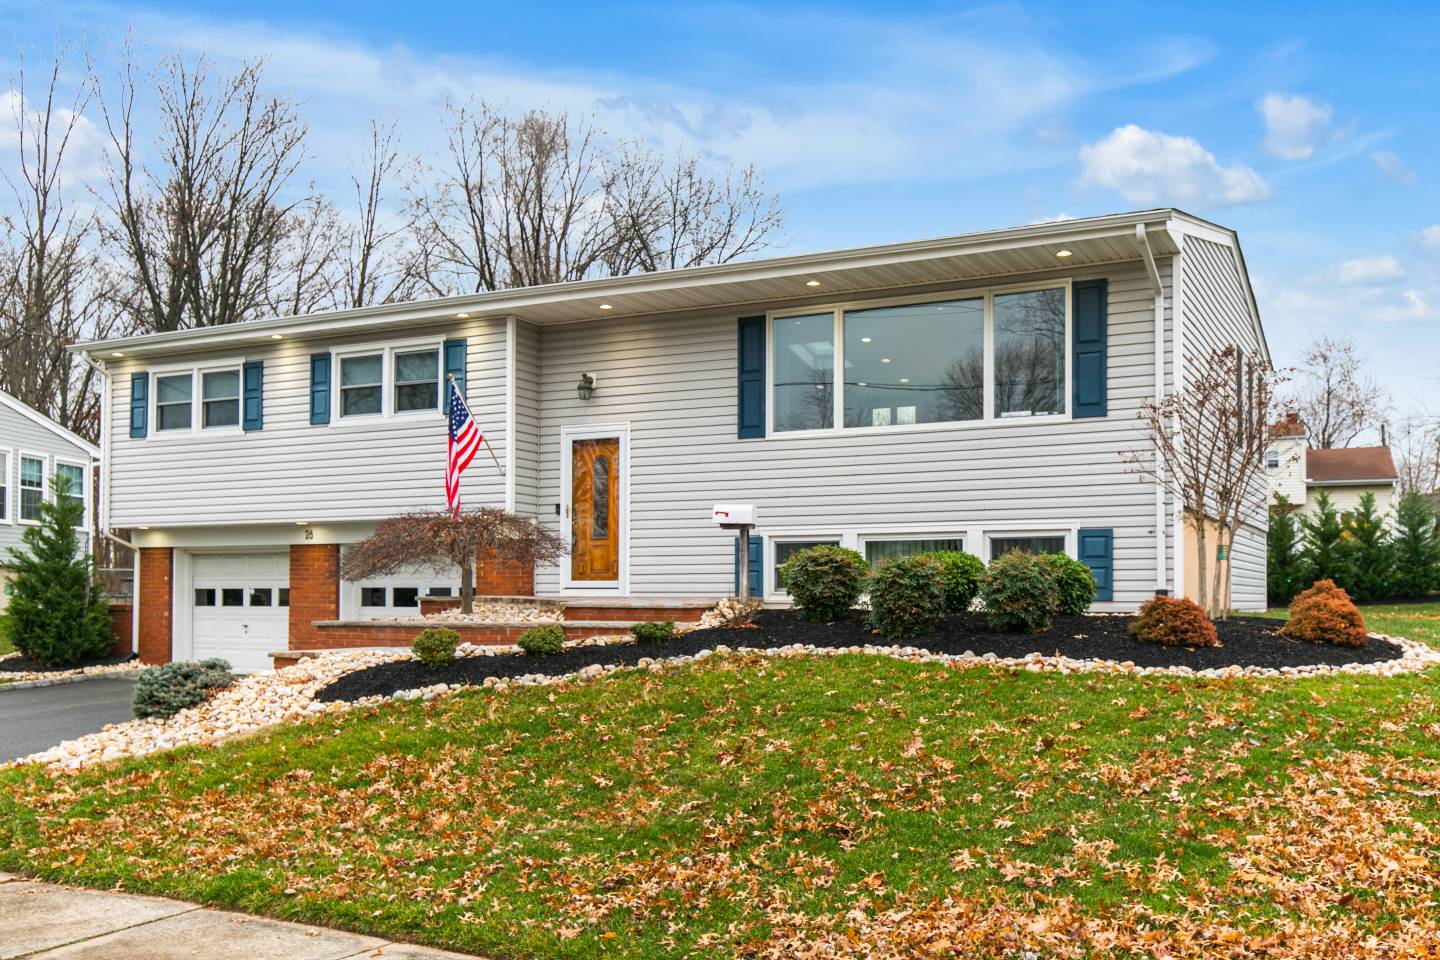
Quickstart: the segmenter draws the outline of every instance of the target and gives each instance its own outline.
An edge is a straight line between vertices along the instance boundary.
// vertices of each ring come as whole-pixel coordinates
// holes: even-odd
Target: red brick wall
[[[534,564],[493,559],[487,559],[483,554],[477,558],[475,582],[475,595],[480,596],[503,596],[526,597],[534,596]]]
[[[316,631],[312,622],[318,620],[334,620],[339,618],[339,570],[340,546],[333,544],[305,544],[290,546],[289,569],[289,645],[291,649],[305,649],[315,645]]]
[[[139,619],[139,657],[143,663],[158,664],[170,662],[172,655],[173,604],[173,549],[167,548],[143,548],[139,550],[139,581],[136,592],[140,606]]]
[[[130,655],[133,650],[133,624],[132,615],[133,607],[131,603],[112,602],[109,606],[110,621],[113,638],[109,655],[113,657],[122,657]]]
[[[432,625],[455,629],[462,641],[477,644],[513,644],[523,632],[536,624],[507,625],[452,623],[418,624],[399,624],[376,621],[364,623],[348,623],[315,627],[312,640],[303,645],[296,643],[292,635],[291,650],[321,650],[366,647],[409,646],[422,630]],[[623,635],[629,632],[627,626],[603,627],[562,624],[567,639],[578,639],[600,635]]]

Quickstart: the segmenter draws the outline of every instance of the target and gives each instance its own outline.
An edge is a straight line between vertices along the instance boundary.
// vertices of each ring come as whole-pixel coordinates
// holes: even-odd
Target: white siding
[[[521,516],[536,516],[539,511],[540,490],[539,473],[540,451],[540,338],[538,328],[524,322],[516,322],[515,392],[516,469],[514,511]]]
[[[1231,247],[1191,235],[1185,239],[1183,273],[1183,342],[1182,375],[1188,378],[1205,363],[1212,350],[1234,344],[1258,359],[1261,355],[1261,345],[1252,322],[1249,303]],[[1268,476],[1263,467],[1255,473],[1250,497],[1257,506],[1252,520],[1236,533],[1231,562],[1231,589],[1232,607],[1244,610],[1264,609],[1266,605],[1266,534],[1269,516],[1264,506],[1268,496]]]
[[[467,337],[468,399],[474,416],[503,463],[505,455],[505,321],[476,320],[385,335],[369,334],[340,339],[283,341],[261,351],[185,356],[186,363],[223,359],[264,360],[264,429],[247,433],[205,431],[156,434],[152,416],[148,437],[134,440],[128,435],[131,373],[170,366],[170,361],[112,363],[111,522],[114,527],[245,524],[307,520],[313,522],[380,519],[413,508],[443,506],[447,423],[440,412],[345,423],[334,417],[327,427],[309,424],[309,356],[332,348],[397,342],[426,337]],[[504,482],[487,453],[481,452],[463,480],[462,494],[466,505],[504,505]]]
[[[93,478],[90,453],[37,422],[5,405],[0,405],[0,451],[4,451],[5,495],[4,519],[0,519],[0,567],[8,562],[9,549],[19,545],[26,525],[19,522],[19,460],[22,455],[37,457],[44,461],[45,490],[50,494],[57,461],[83,466],[86,480],[86,519],[87,529],[92,520],[93,498],[89,495]]]
[[[630,318],[541,329],[541,517],[554,521],[554,504],[561,502],[561,427],[628,423],[630,431],[630,591],[639,594],[725,594],[734,590],[733,535],[710,525],[709,508],[714,501],[754,502],[760,514],[759,534],[960,530],[971,535],[966,548],[979,553],[978,532],[1023,527],[1039,530],[1108,527],[1115,531],[1116,602],[1132,606],[1153,594],[1155,586],[1154,485],[1128,472],[1120,454],[1146,444],[1137,419],[1140,404],[1154,393],[1154,298],[1139,263],[1109,269],[1109,417],[1048,424],[1013,422],[920,431],[743,440],[736,439],[736,317],[763,310],[760,305],[721,316],[673,320]],[[599,386],[590,402],[579,402],[573,385],[583,370],[597,374]],[[558,589],[558,571],[551,567],[536,574],[541,592]],[[1073,274],[1076,280],[1103,274],[1093,270]]]

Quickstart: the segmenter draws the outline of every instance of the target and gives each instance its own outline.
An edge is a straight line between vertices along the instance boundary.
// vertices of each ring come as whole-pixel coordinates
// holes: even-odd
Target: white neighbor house
[[[0,392],[0,584],[0,611],[8,604],[10,572],[8,568],[9,550],[20,545],[25,528],[38,523],[38,504],[54,495],[53,480],[57,473],[70,479],[70,496],[87,505],[81,535],[82,543],[88,550],[93,468],[101,453],[97,447],[7,393]]]
[[[1307,428],[1297,415],[1291,413],[1271,428],[1271,441],[1265,458],[1272,505],[1277,494],[1284,496],[1303,513],[1314,513],[1318,494],[1325,491],[1341,516],[1356,512],[1365,493],[1374,494],[1380,514],[1392,514],[1399,504],[1398,475],[1389,447],[1384,445],[1346,448],[1313,448],[1309,446]]]
[[[1230,344],[1268,362],[1267,347],[1235,233],[1174,209],[1160,209],[897,244],[479,294],[83,344],[75,348],[107,370],[102,521],[140,546],[136,641],[145,660],[221,654],[250,667],[265,649],[312,646],[335,622],[394,615],[452,578],[345,584],[333,572],[343,546],[366,537],[377,521],[413,507],[442,506],[446,436],[442,381],[455,372],[505,474],[482,452],[463,479],[464,503],[497,505],[556,526],[574,545],[565,562],[523,574],[530,593],[559,598],[719,598],[737,590],[736,539],[709,522],[712,503],[755,503],[759,519],[744,573],[768,602],[785,602],[775,569],[795,548],[824,541],[852,546],[874,560],[944,545],[989,558],[1005,549],[1062,550],[1090,564],[1101,584],[1097,609],[1126,610],[1184,581],[1182,517],[1158,485],[1126,468],[1121,453],[1149,445],[1137,416],[1143,402],[1169,392],[1215,348]],[[1264,608],[1266,516],[1259,514],[1236,535],[1232,592],[1236,608]]]

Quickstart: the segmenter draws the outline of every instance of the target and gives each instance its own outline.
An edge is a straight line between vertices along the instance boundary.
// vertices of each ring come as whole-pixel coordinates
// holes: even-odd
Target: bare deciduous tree
[[[351,176],[355,197],[355,223],[347,235],[343,258],[344,275],[338,307],[344,308],[359,307],[408,299],[416,290],[413,256],[404,246],[414,227],[413,217],[388,212],[392,190],[408,186],[394,182],[402,175],[404,161],[398,148],[394,124],[383,128],[372,119],[364,170]]]
[[[1212,616],[1229,612],[1229,579],[1221,577],[1225,565],[1216,561],[1211,585],[1209,533],[1212,525],[1217,536],[1216,557],[1229,557],[1236,532],[1248,516],[1265,514],[1268,493],[1262,467],[1275,407],[1274,392],[1278,379],[1273,371],[1231,346],[1213,351],[1183,387],[1160,400],[1145,403],[1140,414],[1152,444],[1123,454],[1134,472],[1162,484],[1183,510],[1186,524],[1196,532],[1196,557],[1199,588],[1198,603]]]
[[[1288,404],[1295,409],[1308,428],[1311,445],[1320,448],[1347,447],[1366,431],[1377,428],[1386,418],[1390,406],[1387,392],[1364,372],[1364,364],[1351,339],[1322,336],[1312,342],[1295,373],[1295,384]]]
[[[417,511],[379,522],[373,535],[348,550],[340,572],[350,581],[385,576],[405,568],[428,567],[438,573],[459,569],[461,609],[465,614],[473,611],[474,569],[477,559],[524,563],[554,563],[566,554],[566,544],[558,535],[534,521],[492,507],[473,508],[454,518],[448,510]]]
[[[1392,433],[1391,440],[1398,477],[1398,485],[1401,493],[1415,492],[1425,494],[1440,492],[1440,420],[1421,411],[1414,411],[1407,416]]]

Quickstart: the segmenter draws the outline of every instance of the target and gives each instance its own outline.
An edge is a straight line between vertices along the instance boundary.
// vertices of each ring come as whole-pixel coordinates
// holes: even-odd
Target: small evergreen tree
[[[1330,579],[1343,586],[1349,583],[1348,555],[1343,544],[1345,529],[1339,514],[1327,493],[1322,490],[1317,494],[1314,513],[1304,517],[1301,522],[1304,533],[1304,555],[1308,574],[1316,579]]]
[[[1366,492],[1361,497],[1358,509],[1346,524],[1342,546],[1350,581],[1343,584],[1353,599],[1362,602],[1380,599],[1389,595],[1392,591],[1393,553],[1390,535],[1378,510],[1377,501],[1373,492]]]
[[[1440,538],[1436,531],[1437,517],[1427,498],[1415,491],[1409,491],[1401,500],[1396,513],[1396,532],[1394,540],[1395,564],[1395,593],[1408,597],[1422,597],[1434,590],[1440,589]]]
[[[1281,494],[1276,494],[1275,502],[1272,506],[1267,539],[1267,593],[1270,604],[1276,606],[1287,605],[1294,596],[1315,579],[1307,574],[1307,564],[1303,553],[1299,526],[1296,519],[1297,507]]]
[[[57,475],[53,480],[54,498],[40,502],[38,524],[24,530],[21,549],[11,548],[9,563],[13,570],[12,595],[4,622],[8,640],[23,654],[50,666],[64,666],[104,655],[112,641],[108,610],[93,580],[91,559],[82,553],[78,526],[86,510],[82,501],[69,495],[69,478]]]

